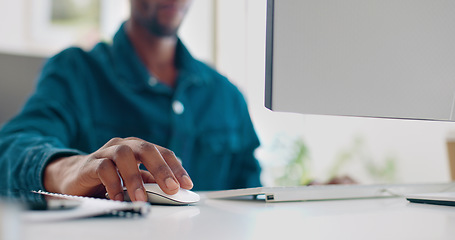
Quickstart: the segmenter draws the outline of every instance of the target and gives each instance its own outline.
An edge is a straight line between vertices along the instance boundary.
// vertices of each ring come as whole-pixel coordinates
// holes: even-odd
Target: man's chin
[[[179,26],[175,27],[166,26],[159,24],[155,24],[157,23],[149,25],[148,30],[150,33],[156,36],[161,37],[172,37],[176,36],[179,28]]]
[[[155,29],[151,31],[152,34],[159,37],[175,37],[177,34],[177,30],[157,30]]]

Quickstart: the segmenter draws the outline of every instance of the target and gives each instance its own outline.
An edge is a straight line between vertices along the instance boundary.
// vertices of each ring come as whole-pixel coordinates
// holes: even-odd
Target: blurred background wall
[[[39,73],[45,59],[43,57],[12,54],[4,53],[0,53],[0,124],[6,121],[16,114],[22,106],[27,98],[32,92],[34,88],[34,80]]]

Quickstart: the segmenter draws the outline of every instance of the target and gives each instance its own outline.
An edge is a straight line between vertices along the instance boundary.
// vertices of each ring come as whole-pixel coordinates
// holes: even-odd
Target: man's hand
[[[156,182],[166,194],[175,194],[180,187],[187,189],[191,189],[193,184],[187,173],[173,152],[165,148],[153,144],[137,138],[113,138],[97,151],[89,155],[82,155],[60,158],[52,162],[46,167],[44,175],[44,185],[47,191],[82,196],[95,196],[102,197],[107,192],[113,200],[123,200],[123,189],[122,182],[126,186],[129,196],[132,201],[147,201],[144,183],[151,183]],[[149,171],[140,170],[139,166],[141,162]]]

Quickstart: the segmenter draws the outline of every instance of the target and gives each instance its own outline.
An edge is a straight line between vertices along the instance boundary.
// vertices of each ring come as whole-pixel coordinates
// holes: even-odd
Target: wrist
[[[65,157],[58,158],[50,162],[45,168],[44,173],[43,183],[46,191],[50,192],[59,193],[65,193],[64,189],[71,177],[71,173],[74,172],[74,167],[79,161],[76,160],[81,156],[76,154],[75,156]]]

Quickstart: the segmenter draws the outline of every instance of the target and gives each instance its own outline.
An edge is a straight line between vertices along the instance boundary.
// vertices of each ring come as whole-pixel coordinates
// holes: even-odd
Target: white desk
[[[402,198],[302,202],[282,203],[267,203],[259,201],[215,200],[203,198],[201,202],[196,205],[179,207],[167,206],[153,206],[151,213],[143,218],[130,219],[124,218],[93,218],[51,223],[27,223],[22,226],[22,239],[44,239],[48,240],[59,239],[71,240],[92,239],[120,239],[124,240],[145,239],[174,239],[178,240],[189,239],[275,239],[279,240],[290,239],[402,239],[432,239],[455,239],[455,207],[414,204],[408,202]]]

